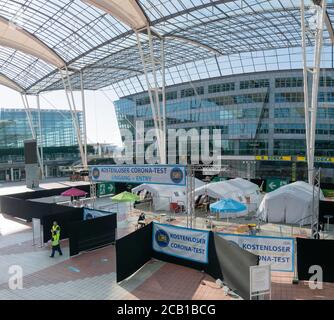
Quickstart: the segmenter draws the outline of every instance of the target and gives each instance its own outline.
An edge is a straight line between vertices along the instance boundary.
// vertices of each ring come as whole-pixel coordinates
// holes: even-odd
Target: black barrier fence
[[[0,196],[0,205],[1,213],[11,216],[23,219],[29,221],[33,218],[41,218],[44,214],[48,214],[52,213],[53,206],[52,208],[49,204],[36,202],[28,201],[21,199],[15,198],[11,196]]]
[[[152,222],[134,232],[116,241],[116,254],[117,256],[116,261],[117,279],[117,283],[125,279],[134,273],[139,269],[152,258]]]
[[[51,238],[51,228],[55,220],[57,222],[61,229],[60,235],[60,239],[66,239],[69,237],[68,228],[69,224],[76,221],[83,221],[83,208],[77,208],[58,205],[53,205],[57,207],[57,212],[52,214],[44,215],[41,219],[41,223],[43,227],[43,240],[46,244]]]
[[[58,205],[54,203],[45,203],[34,201],[29,201],[29,199],[36,199],[59,195],[71,187],[66,187],[64,188],[60,188],[49,190],[40,190],[32,192],[28,192],[0,197],[0,207],[1,213],[29,221],[35,218],[41,219],[41,223],[43,226],[44,243],[48,242],[51,238],[51,229],[53,221],[57,221],[61,227],[61,231],[60,235],[62,239],[68,238],[67,226],[70,222],[83,220],[83,208],[76,208],[68,206]],[[89,193],[90,185],[79,185],[78,188]]]
[[[116,240],[116,235],[117,221],[116,214],[106,216],[82,221],[78,221],[74,222],[68,224],[68,231],[70,243],[70,256],[76,255],[82,251],[86,251],[91,249],[95,249],[112,243]]]
[[[326,215],[330,215],[333,216],[333,218],[329,220],[329,223],[334,224],[334,205],[334,201],[325,201],[321,200],[319,206],[319,221],[322,223],[327,223],[327,218],[325,218]]]
[[[334,282],[334,260],[332,254],[334,251],[334,240],[319,240],[311,239],[297,238],[297,260],[298,280],[310,280],[310,277],[317,271],[310,269],[313,266],[320,266],[322,270],[323,282]]]
[[[62,192],[63,192],[71,188],[73,188],[69,186],[65,187],[52,189],[38,190],[31,192],[27,192],[16,194],[11,195],[11,197],[21,199],[33,199],[44,198],[54,196],[60,196]],[[74,187],[83,191],[87,192],[87,198],[90,194],[90,185],[86,184],[88,185],[82,185],[76,186]]]
[[[259,256],[253,254],[240,248],[236,245],[230,244],[229,242],[210,231],[209,234],[208,257],[208,263],[202,263],[174,256],[153,250],[152,244],[153,234],[153,223],[151,223],[144,228],[140,229],[129,235],[116,241],[117,277],[117,282],[122,281],[134,273],[152,258],[167,262],[172,263],[199,270],[204,271],[215,279],[221,279],[245,300],[250,298],[249,288],[250,282],[249,267],[255,265],[259,265]]]

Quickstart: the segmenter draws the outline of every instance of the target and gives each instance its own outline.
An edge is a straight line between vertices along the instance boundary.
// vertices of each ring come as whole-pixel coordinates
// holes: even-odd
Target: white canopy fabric
[[[144,13],[137,2],[138,1],[132,0],[83,0],[83,2],[93,5],[117,18],[124,23],[132,28],[137,30],[142,28],[146,26],[148,22],[146,17]]]
[[[164,210],[168,211],[170,207],[170,203],[175,202],[184,205],[186,208],[186,188],[184,185],[183,187],[171,185],[146,184],[145,184],[142,184],[132,189],[132,192],[137,194],[139,192],[148,192],[152,195],[153,201],[153,210]],[[195,188],[199,187],[205,184],[205,183],[195,177]]]
[[[241,178],[237,178],[224,181],[210,183],[195,189],[195,197],[203,195],[207,195],[212,198],[219,199],[230,198],[243,203],[247,203],[247,197],[251,204],[255,204],[257,208],[261,201],[261,196],[259,188],[257,185],[247,180]]]
[[[0,45],[14,49],[43,60],[59,68],[65,67],[65,63],[63,59],[59,57],[59,55],[36,37],[25,30],[14,24],[8,20],[0,16]]]
[[[257,212],[257,215],[260,220],[273,223],[281,223],[306,225],[311,223],[311,219],[313,207],[313,187],[307,183],[302,181],[299,181],[283,186],[265,195],[261,203]],[[324,199],[324,195],[320,189],[320,199]]]
[[[3,85],[14,90],[19,92],[23,92],[24,91],[17,83],[10,79],[6,76],[2,74],[0,74],[0,85]]]

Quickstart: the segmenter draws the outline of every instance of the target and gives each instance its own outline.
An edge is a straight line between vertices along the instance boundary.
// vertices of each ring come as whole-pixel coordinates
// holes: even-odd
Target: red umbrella
[[[60,194],[63,196],[76,197],[84,196],[88,193],[86,192],[76,188],[72,188],[67,190]]]

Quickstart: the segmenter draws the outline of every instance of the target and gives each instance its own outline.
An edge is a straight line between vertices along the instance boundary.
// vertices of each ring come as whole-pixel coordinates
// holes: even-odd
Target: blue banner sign
[[[141,166],[133,165],[126,165],[120,166],[111,165],[107,166],[90,166],[90,176],[93,181],[98,182],[114,182],[137,183],[157,184],[161,184],[185,186],[186,184],[186,170],[185,166],[165,165],[145,165]]]
[[[260,258],[259,264],[262,265],[271,264],[271,271],[279,271],[294,272],[294,238],[284,238],[264,236],[254,236],[233,234],[229,234],[219,233],[219,236],[223,237],[224,239],[236,244],[241,248],[259,256]]]
[[[152,238],[153,244],[153,250],[158,252],[188,260],[204,263],[208,263],[208,253],[209,231],[197,230],[174,226],[155,223],[153,225],[153,234]]]

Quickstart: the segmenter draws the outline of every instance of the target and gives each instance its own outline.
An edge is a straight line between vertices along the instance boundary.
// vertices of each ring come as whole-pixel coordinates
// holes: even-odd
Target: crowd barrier
[[[105,216],[81,221],[69,222],[68,225],[68,232],[70,251],[70,256],[76,255],[80,253],[81,251],[85,251],[98,248],[109,244],[115,242],[116,238],[116,234],[117,222],[116,214],[113,214]]]
[[[213,232],[209,231],[197,230],[155,223],[151,223],[144,228],[140,229],[129,235],[116,241],[117,282],[124,280],[134,273],[152,258],[204,271],[215,279],[222,279],[224,283],[237,293],[244,299],[249,299],[250,284],[249,267],[259,264],[259,257],[242,249],[237,245],[232,244],[228,241],[220,237],[216,237]],[[177,246],[178,250],[172,250]]]
[[[116,241],[116,257],[117,283],[127,278],[138,270],[152,258],[152,223],[151,223]]]
[[[52,213],[45,215],[41,218],[41,224],[43,228],[43,242],[46,243],[51,239],[51,229],[54,221],[57,221],[58,225],[61,226],[61,230],[60,237],[61,240],[69,238],[68,228],[70,223],[77,221],[83,221],[84,212],[83,208],[77,208],[65,206],[57,205],[53,205],[58,207],[56,213]]]
[[[334,223],[334,201],[326,201],[320,200],[319,207],[319,221],[324,224],[327,223],[327,219],[323,216],[329,215],[332,215],[333,217],[329,222],[332,224]]]
[[[61,235],[61,239],[64,239],[68,237],[67,228],[68,223],[79,220],[83,220],[83,209],[60,205],[53,203],[45,203],[34,201],[29,201],[29,200],[54,196],[58,196],[63,192],[69,189],[71,187],[63,187],[65,188],[60,188],[48,190],[41,190],[10,195],[0,196],[0,209],[1,213],[14,217],[30,221],[34,218],[40,219],[43,227],[43,235],[44,243],[48,242],[51,238],[51,229],[53,221],[57,221],[59,225],[61,225],[62,230]],[[89,185],[76,186],[89,194],[90,189]]]
[[[334,282],[334,260],[332,254],[334,251],[334,240],[321,240],[311,239],[297,238],[297,261],[298,279],[308,281],[313,274],[315,270],[309,269],[313,266],[320,266],[322,271],[323,282]]]

